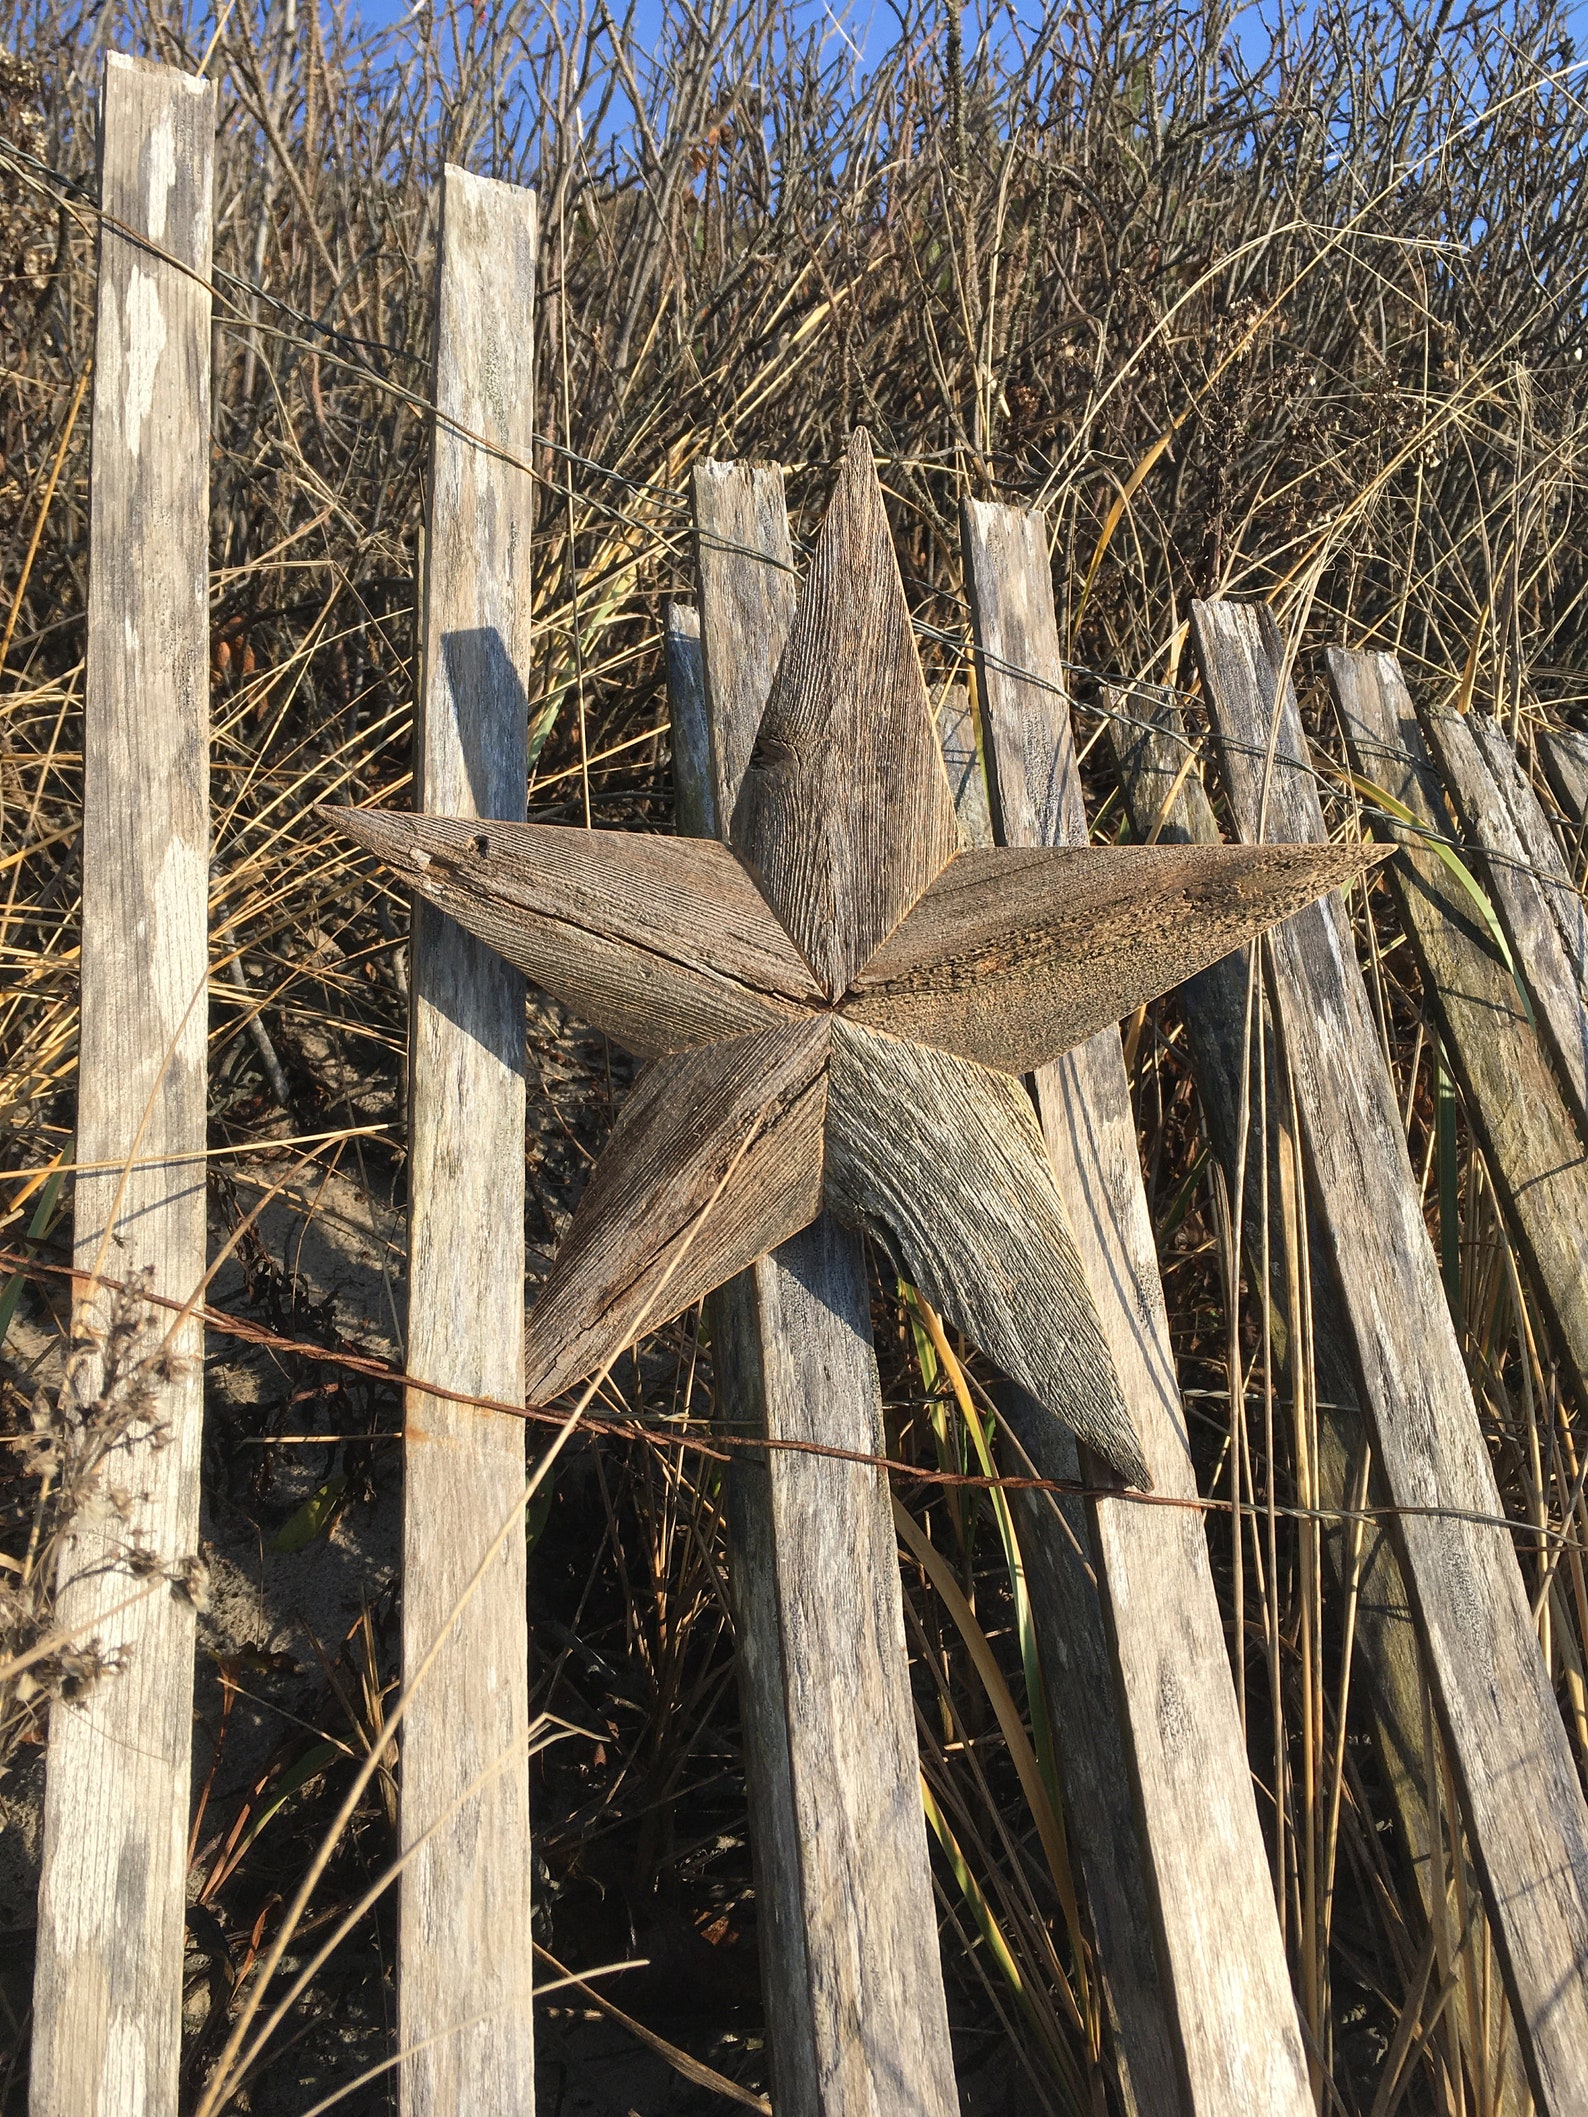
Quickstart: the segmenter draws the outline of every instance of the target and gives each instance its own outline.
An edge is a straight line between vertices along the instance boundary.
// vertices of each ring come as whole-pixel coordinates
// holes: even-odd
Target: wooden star
[[[622,1110],[529,1317],[528,1399],[546,1402],[620,1353],[641,1324],[655,1330],[829,1209],[869,1232],[892,1266],[1007,1373],[1138,1486],[1149,1483],[1021,1077],[1358,873],[1375,849],[1330,846],[963,849],[869,446],[859,434],[845,458],[732,817],[729,843],[339,808],[333,821],[568,1008],[648,1064]]]

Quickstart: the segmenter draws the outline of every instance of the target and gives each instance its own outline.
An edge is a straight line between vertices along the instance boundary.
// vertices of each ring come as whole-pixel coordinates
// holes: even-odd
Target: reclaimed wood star
[[[529,1316],[529,1401],[552,1399],[808,1225],[825,1209],[869,1233],[893,1267],[1009,1375],[1138,1487],[1149,1483],[1022,1077],[1357,874],[1377,849],[1337,846],[963,849],[870,449],[859,434],[844,461],[724,842],[362,810],[327,812],[336,824],[565,1006],[647,1064],[625,1103]]]

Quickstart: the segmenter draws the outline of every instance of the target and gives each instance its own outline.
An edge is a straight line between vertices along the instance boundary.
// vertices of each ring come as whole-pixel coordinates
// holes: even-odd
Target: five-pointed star
[[[1021,1077],[1359,872],[1370,852],[1336,846],[963,849],[868,443],[857,435],[842,469],[732,815],[729,843],[338,809],[334,821],[573,1012],[649,1063],[622,1110],[529,1317],[529,1401],[546,1402],[809,1224],[824,1208],[869,1231],[893,1266],[1006,1372],[1137,1485],[1150,1484]]]

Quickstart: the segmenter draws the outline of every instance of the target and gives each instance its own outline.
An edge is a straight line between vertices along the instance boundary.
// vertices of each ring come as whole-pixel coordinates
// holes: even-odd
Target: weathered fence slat
[[[671,752],[674,770],[676,828],[681,837],[715,839],[710,736],[705,697],[698,608],[690,604],[674,601],[667,606],[665,639],[666,679],[669,707]]]
[[[1551,788],[1566,814],[1579,826],[1588,824],[1588,734],[1575,730],[1545,729],[1538,730],[1537,743]]]
[[[1382,1776],[1396,1825],[1429,1919],[1434,1913],[1434,1887],[1445,1887],[1436,1829],[1426,1801],[1430,1779],[1420,1655],[1409,1595],[1388,1525],[1376,1522],[1365,1530],[1357,1570],[1356,1660],[1367,1676],[1367,1700]],[[1189,749],[1177,705],[1123,691],[1112,695],[1110,733],[1134,832],[1173,842],[1215,844],[1221,835],[1198,771],[1185,771]],[[1352,1353],[1315,1201],[1303,1198],[1307,1219],[1313,1395],[1317,1421],[1317,1504],[1326,1511],[1352,1506],[1366,1437]],[[1186,1024],[1186,1046],[1213,1153],[1233,1188],[1240,1160],[1249,956],[1241,950],[1179,987],[1175,1000]],[[1499,2080],[1505,2117],[1524,2110],[1529,2098],[1514,2038],[1507,2037],[1502,2052],[1484,2046],[1484,2023],[1474,2015],[1471,1987],[1461,1979],[1452,2000],[1474,2080]],[[1303,1252],[1294,1229],[1268,1250],[1271,1339],[1284,1365],[1290,1367],[1290,1319],[1296,1314],[1288,1275]],[[1262,1281],[1263,1156],[1248,1152],[1242,1232],[1254,1285]],[[1287,1188],[1280,1165],[1283,1146],[1275,1126],[1267,1143],[1269,1213],[1283,1215]],[[1338,1582],[1346,1572],[1343,1531],[1337,1528],[1324,1536],[1325,1557]],[[1283,1106],[1277,1078],[1270,1076],[1268,1109],[1276,1116]],[[1369,1504],[1381,1503],[1380,1479],[1368,1487]]]
[[[1063,1717],[1057,1761],[1072,1854],[1079,1863],[1092,1924],[1115,2078],[1126,2117],[1182,2117],[1182,2095],[1153,1942],[1153,1920],[1115,1697],[1110,1653],[1090,1553],[1090,1531],[1080,1498],[1016,1488],[1009,1493],[1048,1699]],[[1007,1380],[994,1390],[1003,1429],[1000,1442],[1005,1474],[1079,1484],[1080,1466],[1074,1435],[1041,1404]],[[939,732],[962,836],[971,848],[995,843],[987,787],[969,690],[955,686],[938,705]]]
[[[1153,1921],[1117,1708],[1103,1612],[1092,1567],[1085,1504],[1077,1497],[1014,1488],[1010,1495],[1049,1701],[1063,1701],[1063,1741],[1056,1758],[1073,1854],[1079,1861],[1094,1934],[1116,2081],[1127,2117],[1181,2112],[1179,2082],[1153,1942]],[[975,708],[968,686],[954,684],[936,701],[939,734],[962,838],[968,847],[991,847],[996,841]],[[1047,1409],[1005,1378],[996,1388],[1005,1474],[1019,1479],[1034,1473],[1060,1484],[1081,1482],[1076,1438]]]
[[[738,1656],[774,2099],[785,2117],[946,2117],[958,2109],[927,1850],[890,1499],[880,1471],[777,1449],[735,1467],[729,1497]],[[826,1215],[715,1295],[708,1306],[721,1413],[740,1430],[876,1454],[884,1438],[861,1241]],[[687,676],[688,631],[671,632],[675,723],[701,695],[709,705],[710,802],[686,781],[698,739],[675,749],[683,815],[708,816],[724,837],[791,621],[797,592],[779,472],[709,462],[694,475],[704,691]]]
[[[1396,1516],[1403,1565],[1418,1611],[1428,1675],[1441,1715],[1532,2084],[1544,2111],[1560,2117],[1578,2106],[1588,2066],[1588,1818],[1506,1530],[1495,1525],[1502,1508],[1425,1226],[1402,1129],[1342,906],[1334,899],[1300,914],[1269,937],[1271,985],[1308,1160],[1358,1367],[1364,1409]],[[1217,734],[1236,823],[1247,840],[1317,842],[1326,834],[1292,689],[1282,680],[1282,652],[1266,611],[1212,602],[1193,606],[1191,634]]]
[[[1194,2112],[1302,2113],[1313,2105],[1200,1512],[1147,1506],[1125,1498],[1095,1500],[1090,1509],[1097,1580],[1107,1615],[1126,1748],[1130,1757],[1179,2059]],[[1038,1105],[1058,1181],[1158,1495],[1196,1499],[1197,1490],[1177,1383],[1118,1030],[1112,1026],[1037,1074]],[[1084,844],[1087,830],[1068,719],[1044,523],[1039,515],[967,501],[963,529],[994,812],[1005,844]]]
[[[1523,770],[1502,724],[1487,715],[1472,713],[1469,722],[1524,850],[1530,879],[1539,890],[1559,932],[1580,999],[1588,995],[1588,907],[1575,883],[1535,786]]]
[[[1434,852],[1418,848],[1417,834],[1390,823],[1385,829],[1408,844],[1387,873],[1423,977],[1427,1000],[1441,1027],[1444,1050],[1515,1240],[1525,1258],[1559,1353],[1581,1401],[1588,1390],[1588,1154],[1509,972],[1465,889]],[[1346,738],[1360,771],[1393,795],[1425,828],[1450,836],[1452,821],[1395,658],[1332,650],[1326,660]]]
[[[144,1273],[155,1296],[198,1299],[205,1269],[208,814],[208,465],[214,92],[210,83],[116,54],[107,59],[101,118],[101,232],[91,477],[92,562],[87,623],[78,1160],[100,1171],[76,1179],[75,1265],[123,1281]],[[169,1329],[176,1373],[111,1374],[91,1352],[68,1386],[85,1419],[109,1419],[141,1379],[154,1392],[76,1523],[61,1560],[58,1621],[125,1655],[125,1666],[52,1714],[45,1807],[31,2079],[34,2117],[175,2111],[178,2093],[195,1637],[194,1610],[158,1572],[132,1607],[110,1616],[148,1577],[123,1563],[136,1547],[171,1570],[198,1550],[202,1402],[201,1331],[188,1322]],[[103,1333],[110,1297],[84,1288],[75,1326]],[[146,1358],[168,1334],[169,1316],[155,1312],[140,1350]]]
[[[1510,941],[1514,962],[1532,1001],[1535,1018],[1553,1056],[1571,1110],[1580,1128],[1588,1124],[1588,1016],[1563,934],[1513,812],[1510,785],[1503,786],[1491,763],[1489,743],[1480,740],[1481,715],[1430,711],[1423,716],[1423,731],[1464,828],[1465,841],[1477,849],[1489,888]],[[1572,902],[1581,913],[1580,902],[1572,891]]]
[[[537,230],[535,194],[449,167],[444,171],[432,455],[416,805],[452,817],[522,819],[525,806],[530,597],[532,366]],[[434,1828],[402,1874],[399,1931],[401,2104],[408,2117],[533,2109],[527,1659],[524,1538],[510,1535],[408,1709],[401,1752],[401,1834],[406,1847]],[[412,931],[409,1372],[449,1390],[510,1402],[523,1394],[525,1006],[521,974],[417,896]],[[424,1655],[524,1484],[524,1423],[413,1389],[405,1402],[403,1658],[406,1677]]]

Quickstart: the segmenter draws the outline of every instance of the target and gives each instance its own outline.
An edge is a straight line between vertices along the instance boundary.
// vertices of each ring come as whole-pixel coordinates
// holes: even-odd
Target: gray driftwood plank
[[[860,1466],[775,1450],[737,1466],[729,1485],[736,1629],[774,2097],[782,2117],[947,2117],[958,2109],[927,1851],[891,1505],[883,1475]],[[861,1241],[826,1214],[716,1295],[708,1307],[722,1413],[738,1429],[875,1454],[884,1440]],[[730,817],[793,611],[795,589],[780,472],[706,463],[694,474],[702,633],[714,777],[709,813]],[[699,744],[675,745],[675,772],[686,772]],[[686,785],[685,812],[705,816],[709,804]],[[689,688],[673,692],[674,715],[688,712]]]
[[[1393,1539],[1383,1522],[1365,1530],[1358,1571],[1357,1649],[1380,1766],[1402,1846],[1429,1918],[1433,1914],[1434,1860],[1439,1847],[1426,1804],[1429,1775],[1420,1653],[1410,1600]],[[1109,727],[1133,829],[1143,839],[1154,830],[1168,843],[1218,843],[1218,825],[1198,770],[1184,771],[1189,748],[1175,704],[1120,692],[1109,701],[1121,717]],[[1244,950],[1187,981],[1176,994],[1211,1148],[1233,1188],[1240,1160],[1249,958]],[[1318,1427],[1318,1499],[1324,1509],[1344,1509],[1354,1497],[1366,1435],[1351,1348],[1315,1200],[1307,1199],[1313,1377]],[[1505,2117],[1524,2111],[1529,2096],[1514,2037],[1507,2037],[1502,2059],[1483,2047],[1483,2028],[1469,2003],[1473,1994],[1463,1979],[1453,1997],[1474,2078],[1501,2078]],[[1274,1240],[1268,1248],[1270,1320],[1275,1349],[1288,1366],[1291,1302],[1285,1264],[1292,1245]],[[1255,1284],[1262,1283],[1262,1155],[1247,1153],[1244,1239]],[[1324,1536],[1325,1558],[1339,1583],[1347,1566],[1343,1533],[1336,1527]],[[1283,1197],[1277,1130],[1268,1141],[1270,1207]],[[1368,1485],[1369,1505],[1382,1504],[1381,1475]],[[1277,1076],[1270,1076],[1270,1112],[1280,1108]]]
[[[838,997],[958,849],[957,825],[868,438],[858,430],[849,444],[811,562],[812,591],[796,611],[731,813],[731,842],[754,866],[766,896],[833,999]],[[706,669],[711,679],[714,643],[707,643]]]
[[[640,1329],[658,1329],[814,1219],[822,1202],[822,1135],[827,1106],[831,1016],[809,1015],[798,1025],[739,1037],[657,1062],[642,1073],[623,1108],[532,1310],[525,1386],[531,1402],[544,1403],[621,1353]]]
[[[535,194],[449,167],[444,171],[433,443],[416,802],[462,818],[523,819],[527,786],[525,681],[530,663],[531,479],[481,441],[524,461],[532,452],[532,349],[537,230]],[[527,1656],[524,1538],[510,1534],[408,1710],[402,1745],[401,1830],[405,1846],[438,1825],[402,1875],[398,1961],[402,2107],[409,2117],[533,2110]],[[513,1403],[523,1394],[525,1015],[521,975],[428,902],[415,900],[412,944],[409,1372],[449,1389]],[[405,1679],[424,1654],[523,1488],[525,1444],[522,1421],[409,1389],[405,1406],[403,1649]]]
[[[1463,840],[1478,852],[1518,970],[1527,987],[1540,1033],[1545,1038],[1579,1128],[1588,1125],[1588,1019],[1575,967],[1567,954],[1564,935],[1513,812],[1511,774],[1520,779],[1507,743],[1503,759],[1492,742],[1480,739],[1482,715],[1430,710],[1421,715],[1424,733],[1463,828]],[[1487,727],[1504,744],[1496,723]]]
[[[1107,1617],[1125,1743],[1131,1765],[1176,2051],[1194,2112],[1302,2113],[1313,2105],[1200,1513],[1103,1498],[1089,1508],[1098,1583]],[[1038,1105],[1058,1181],[1157,1493],[1197,1499],[1117,1028],[1109,1028],[1037,1075]],[[1042,517],[967,501],[963,523],[995,818],[1006,844],[1084,843],[1086,828],[1070,730]]]
[[[1014,1488],[1010,1493],[1049,1704],[1063,1719],[1057,1762],[1072,1853],[1079,1863],[1093,1929],[1115,2080],[1126,2117],[1181,2117],[1183,2106],[1153,1940],[1153,1921],[1114,1690],[1110,1653],[1093,1565],[1085,1506],[1079,1497]],[[1079,1484],[1080,1464],[1074,1436],[1037,1400],[1006,1380],[994,1388],[1001,1422],[1000,1455],[1005,1474]],[[990,806],[969,691],[954,686],[938,706],[939,729],[962,837],[973,848],[994,842]]]
[[[1397,1519],[1403,1566],[1417,1609],[1426,1657],[1534,2092],[1552,2117],[1577,2108],[1588,2060],[1588,1816],[1545,1670],[1508,1531],[1493,1525],[1501,1505],[1432,1250],[1343,906],[1334,898],[1300,914],[1270,938],[1272,988],[1311,1171],[1361,1380],[1363,1403]],[[1193,605],[1192,636],[1221,747],[1233,812],[1244,837],[1256,838],[1266,796],[1265,837],[1317,841],[1326,835],[1292,690],[1279,684],[1283,658],[1266,612],[1218,603]]]
[[[1563,1364],[1581,1401],[1588,1380],[1588,1154],[1511,977],[1467,892],[1433,852],[1415,849],[1416,835],[1390,823],[1387,833],[1414,842],[1388,870],[1401,915],[1421,969],[1428,1003],[1442,1027],[1445,1051],[1515,1239],[1523,1253]],[[1450,836],[1452,822],[1395,658],[1330,651],[1327,666],[1348,741],[1363,776],[1383,785],[1427,828]]]
[[[179,1301],[200,1298],[205,1263],[208,783],[208,470],[214,90],[210,83],[113,53],[107,60],[100,131],[102,223],[95,365],[84,754],[82,987],[77,1159],[100,1170],[76,1179],[74,1252],[77,1268],[125,1281],[147,1271],[151,1293]],[[105,1463],[105,1486],[78,1518],[61,1559],[58,1622],[125,1656],[126,1666],[52,1712],[44,1820],[30,2106],[36,2117],[163,2117],[177,2110],[195,1640],[193,1606],[157,1575],[146,1595],[115,1616],[148,1576],[124,1563],[135,1546],[172,1570],[198,1551],[202,1383],[202,1332],[154,1311],[137,1351],[146,1361],[169,1333],[174,1373],[143,1372],[153,1398]],[[112,1374],[92,1351],[75,1367],[70,1393],[89,1417],[105,1417],[141,1378]],[[73,1327],[103,1336],[109,1297],[83,1287]]]
[[[673,840],[624,831],[576,832],[566,827],[514,823],[484,831],[475,823],[387,811],[334,811],[337,827],[373,849],[418,892],[578,1014],[642,1058],[802,1019],[822,996],[809,969],[734,854],[715,841],[682,847]]]

